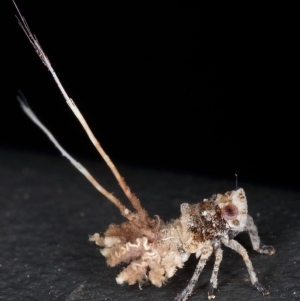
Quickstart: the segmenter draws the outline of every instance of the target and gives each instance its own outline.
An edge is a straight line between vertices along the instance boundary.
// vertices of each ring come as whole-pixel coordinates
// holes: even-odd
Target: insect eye
[[[227,205],[222,209],[222,214],[225,219],[230,219],[228,220],[234,219],[236,218],[239,212],[237,207],[235,205],[231,204]]]

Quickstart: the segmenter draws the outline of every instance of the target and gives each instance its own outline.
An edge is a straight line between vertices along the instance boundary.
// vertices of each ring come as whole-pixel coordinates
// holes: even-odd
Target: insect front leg
[[[213,247],[211,246],[205,246],[201,251],[201,256],[195,270],[193,275],[189,283],[185,289],[176,297],[175,297],[174,301],[185,301],[192,293],[196,283],[197,283],[199,276],[203,269],[207,261],[210,257],[213,251]]]
[[[230,240],[222,239],[222,243],[226,246],[234,250],[240,254],[242,256],[247,268],[248,272],[250,276],[250,279],[252,283],[257,289],[260,292],[264,295],[268,295],[270,294],[268,290],[263,287],[262,284],[259,283],[255,272],[251,261],[245,248],[239,243],[233,239]]]
[[[270,246],[261,244],[256,225],[254,223],[253,219],[249,214],[247,217],[247,221],[246,225],[245,230],[248,231],[252,244],[254,250],[262,254],[266,254],[271,255],[275,253],[275,250],[273,246]]]
[[[221,262],[223,258],[223,250],[222,250],[219,245],[215,250],[215,261],[213,270],[212,275],[210,281],[208,296],[209,301],[210,299],[215,299],[214,292],[214,291],[217,287],[217,281],[218,273]]]

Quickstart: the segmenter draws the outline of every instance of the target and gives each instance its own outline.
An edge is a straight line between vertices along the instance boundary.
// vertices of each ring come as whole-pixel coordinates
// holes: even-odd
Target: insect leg
[[[199,276],[203,269],[206,263],[206,262],[210,257],[213,251],[213,250],[212,246],[205,246],[201,251],[201,256],[195,270],[193,275],[189,283],[185,289],[178,295],[175,297],[174,301],[185,301],[191,294],[194,288],[194,287],[198,280]]]
[[[214,289],[218,288],[217,287],[217,281],[218,273],[221,262],[223,258],[223,251],[219,246],[216,250],[215,248],[215,261],[213,270],[212,275],[210,281],[208,296],[208,299],[213,299],[215,298],[214,293]]]
[[[268,290],[263,287],[258,281],[256,274],[247,252],[245,248],[239,243],[233,239],[229,240],[222,239],[222,243],[226,246],[234,250],[240,254],[242,256],[247,268],[248,272],[250,276],[250,279],[252,283],[257,289],[260,292],[264,295],[268,295],[270,294]]]
[[[249,234],[252,244],[254,250],[262,254],[267,254],[271,255],[275,253],[275,250],[273,246],[269,246],[261,244],[256,225],[254,223],[253,218],[249,215],[248,214],[247,219],[246,227],[245,229]]]

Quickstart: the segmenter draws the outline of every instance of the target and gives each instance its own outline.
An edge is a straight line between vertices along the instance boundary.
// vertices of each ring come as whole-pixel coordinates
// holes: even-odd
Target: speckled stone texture
[[[0,299],[5,301],[18,300],[38,301],[45,300],[87,301],[102,300],[172,300],[186,285],[193,273],[196,262],[192,255],[184,269],[177,271],[176,275],[160,289],[152,286],[144,287],[142,291],[136,286],[116,285],[115,278],[122,267],[108,268],[96,245],[88,242],[88,235],[97,232],[104,232],[110,223],[117,223],[123,220],[117,209],[102,196],[63,158],[30,153],[25,153],[1,150],[0,158]],[[218,289],[215,300],[300,300],[300,192],[246,183],[240,183],[247,195],[250,212],[258,228],[263,243],[273,245],[277,252],[272,256],[261,255],[251,250],[250,238],[245,234],[240,234],[237,238],[247,249],[259,279],[271,292],[270,296],[264,297],[251,285],[247,271],[242,258],[231,250],[224,248],[224,258],[220,268]],[[180,204],[184,202],[195,203],[215,193],[234,189],[234,182],[202,176],[126,166],[119,166],[120,172],[151,215],[157,214],[165,220],[178,217]],[[126,201],[115,180],[100,158],[98,162],[82,162],[108,190],[115,192],[122,200]],[[212,265],[212,259],[201,274],[194,293],[188,300],[206,300]]]

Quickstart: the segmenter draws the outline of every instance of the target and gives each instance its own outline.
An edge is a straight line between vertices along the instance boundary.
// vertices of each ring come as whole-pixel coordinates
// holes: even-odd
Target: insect
[[[141,285],[145,282],[150,282],[154,285],[160,287],[175,274],[177,269],[183,268],[185,263],[193,253],[199,260],[193,275],[186,288],[175,297],[175,301],[187,300],[192,293],[196,283],[206,263],[214,252],[215,258],[208,294],[208,299],[213,299],[217,284],[218,273],[223,254],[222,245],[234,250],[241,255],[246,265],[252,284],[264,295],[268,295],[269,291],[259,282],[249,257],[245,248],[234,239],[237,234],[243,231],[247,231],[251,240],[253,249],[260,253],[272,255],[275,251],[274,247],[261,244],[257,229],[249,213],[245,191],[241,188],[221,194],[217,194],[197,204],[191,205],[185,202],[181,206],[181,216],[166,223],[157,216],[151,217],[142,206],[139,199],[133,194],[113,163],[103,149],[93,134],[81,113],[76,106],[73,100],[68,96],[37,39],[32,33],[26,21],[13,1],[18,13],[19,24],[42,61],[51,73],[67,103],[85,130],[95,147],[111,170],[131,204],[134,210],[128,209],[121,201],[99,184],[87,170],[64,150],[49,131],[39,120],[25,101],[24,97],[18,96],[22,108],[31,120],[43,131],[66,158],[107,198],[118,208],[120,213],[128,220],[119,225],[111,224],[106,232],[102,235],[96,233],[90,236],[89,240],[96,243],[101,249],[101,253],[106,258],[108,266],[115,266],[122,263],[127,265],[116,278],[118,284],[128,283],[132,285],[137,283]]]

